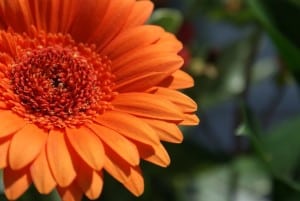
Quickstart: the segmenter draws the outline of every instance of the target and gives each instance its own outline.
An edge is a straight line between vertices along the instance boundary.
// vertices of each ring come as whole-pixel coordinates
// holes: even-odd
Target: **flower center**
[[[19,97],[20,102],[26,110],[27,116],[30,120],[48,127],[57,127],[62,128],[66,126],[76,126],[93,116],[101,113],[110,108],[110,102],[113,97],[112,87],[113,85],[113,76],[110,72],[110,61],[106,58],[101,58],[89,48],[84,52],[77,49],[79,48],[64,48],[60,46],[54,46],[42,47],[24,50],[16,59],[11,69],[11,82],[14,93]]]

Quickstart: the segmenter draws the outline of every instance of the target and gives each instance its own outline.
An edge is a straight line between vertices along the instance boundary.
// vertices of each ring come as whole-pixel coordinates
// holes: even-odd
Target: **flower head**
[[[107,172],[134,194],[139,195],[144,191],[143,178],[139,166],[140,158],[161,166],[167,166],[171,160],[160,141],[178,143],[182,141],[182,134],[176,125],[198,125],[198,119],[194,114],[197,105],[189,98],[177,90],[193,86],[193,79],[180,69],[184,60],[177,54],[183,46],[173,35],[165,32],[162,28],[144,24],[152,12],[153,4],[149,1],[121,0],[0,0],[0,166],[4,171],[5,194],[9,200],[15,200],[25,192],[32,183],[40,193],[47,194],[56,188],[64,201],[80,200],[83,194],[92,199],[99,197],[103,184],[103,171]]]

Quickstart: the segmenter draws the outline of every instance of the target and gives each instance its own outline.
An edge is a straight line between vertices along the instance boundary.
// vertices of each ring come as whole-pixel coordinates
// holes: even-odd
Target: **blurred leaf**
[[[244,115],[244,125],[245,129],[241,130],[250,138],[251,143],[258,154],[261,157],[275,177],[290,187],[295,190],[300,191],[300,183],[298,179],[294,178],[295,170],[298,168],[300,156],[300,138],[298,132],[300,128],[300,117],[291,120],[277,126],[267,135],[262,136],[262,131],[256,121],[248,107],[245,105],[241,107],[243,107]]]
[[[216,164],[204,169],[200,169],[192,174],[188,173],[175,178],[174,182],[176,187],[177,196],[179,201],[188,201],[192,200],[203,201],[230,201],[234,200],[239,201],[239,200],[256,201],[268,201],[265,197],[269,195],[271,191],[271,179],[261,163],[261,161],[253,157],[239,157],[231,162],[223,164]]]
[[[271,20],[267,13],[268,13],[264,6],[260,0],[249,0],[245,1],[247,2],[254,15],[268,33],[277,47],[283,58],[292,72],[296,73],[297,78],[300,73],[300,50],[287,38],[280,32],[279,32],[277,28]]]
[[[149,22],[151,24],[153,24],[161,26],[167,31],[176,34],[181,26],[183,21],[183,17],[180,11],[174,9],[164,8],[160,8],[162,9],[157,9],[153,14]]]
[[[266,197],[271,193],[272,188],[272,184],[270,176],[261,161],[256,158],[252,157],[242,157],[236,159],[232,164],[237,177],[237,184],[236,199],[237,201],[241,200],[254,201],[267,201]]]
[[[217,20],[225,21],[229,21],[235,23],[236,25],[240,25],[242,26],[247,24],[248,23],[253,21],[253,17],[252,12],[248,9],[242,9],[238,11],[234,12],[233,12],[229,10],[225,10],[224,7],[217,7],[217,8],[210,10],[209,16]]]
[[[290,3],[299,7],[300,9],[300,1],[298,0],[289,0]]]
[[[299,36],[300,28],[300,21],[294,19],[299,19],[300,15],[300,5],[299,0],[275,0],[277,1],[271,0],[263,0],[265,6],[269,13],[269,15],[272,20],[273,24],[278,30],[280,32],[287,38],[296,46],[299,48],[300,46],[300,40]]]
[[[293,179],[293,175],[300,161],[300,136],[298,131],[300,130],[300,117],[297,117],[286,122],[272,129],[272,131],[262,141],[262,145],[270,157],[269,163],[272,167],[276,173],[289,179]]]

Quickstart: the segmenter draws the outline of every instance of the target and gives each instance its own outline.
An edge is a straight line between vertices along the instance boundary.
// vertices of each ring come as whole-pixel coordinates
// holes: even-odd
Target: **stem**
[[[244,79],[245,77],[245,86],[244,90],[240,93],[239,97],[247,104],[248,100],[249,90],[251,85],[252,75],[252,68],[256,60],[257,53],[258,53],[262,36],[262,32],[258,27],[254,32],[251,37],[252,45],[249,55],[245,64]],[[235,154],[239,153],[243,151],[244,143],[244,139],[238,136],[234,136],[235,144],[235,148],[234,152]],[[241,124],[242,114],[240,110],[239,106],[237,106],[236,111],[235,120],[233,129],[233,133],[235,133],[236,128]]]

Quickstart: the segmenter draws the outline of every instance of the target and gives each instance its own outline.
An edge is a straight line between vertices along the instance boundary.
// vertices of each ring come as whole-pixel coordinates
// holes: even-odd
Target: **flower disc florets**
[[[110,102],[113,97],[113,76],[111,73],[111,63],[106,57],[102,57],[93,51],[93,47],[81,44],[77,45],[70,40],[65,44],[55,44],[55,40],[45,44],[33,43],[34,47],[26,48],[22,48],[22,42],[17,54],[12,58],[13,62],[10,63],[11,69],[7,74],[11,85],[11,89],[18,98],[21,105],[25,110],[24,115],[31,121],[39,124],[49,129],[54,127],[61,128],[68,126],[78,126],[86,122],[97,114],[101,114],[106,110],[110,108]],[[20,105],[16,104],[17,112],[20,112]],[[61,39],[57,35],[54,39]]]

